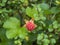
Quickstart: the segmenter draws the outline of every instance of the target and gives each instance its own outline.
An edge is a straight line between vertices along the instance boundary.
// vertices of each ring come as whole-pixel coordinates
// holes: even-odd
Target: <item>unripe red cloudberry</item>
[[[36,27],[36,23],[35,25],[33,20],[29,20],[31,21],[26,21],[25,27],[29,30],[27,31],[33,31]]]

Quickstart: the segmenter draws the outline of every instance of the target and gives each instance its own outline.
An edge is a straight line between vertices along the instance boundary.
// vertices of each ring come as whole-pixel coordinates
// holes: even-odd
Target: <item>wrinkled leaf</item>
[[[20,23],[18,19],[14,17],[10,17],[6,22],[5,21],[3,27],[6,28],[10,28],[8,29],[12,28],[16,28],[20,26]]]

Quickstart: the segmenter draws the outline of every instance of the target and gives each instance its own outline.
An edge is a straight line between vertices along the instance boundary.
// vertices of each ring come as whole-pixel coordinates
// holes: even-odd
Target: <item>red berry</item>
[[[33,22],[29,21],[26,23],[26,27],[29,31],[33,31],[34,30],[36,26]]]

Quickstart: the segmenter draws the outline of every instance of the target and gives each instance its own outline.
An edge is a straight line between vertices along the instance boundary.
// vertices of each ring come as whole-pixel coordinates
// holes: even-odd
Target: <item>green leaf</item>
[[[47,36],[45,33],[44,38],[48,38],[48,34]]]
[[[58,30],[60,33],[60,28]]]
[[[45,21],[46,19],[45,15],[44,17],[44,12],[42,10],[39,15],[40,20],[41,20]]]
[[[39,3],[37,6],[38,11],[41,12],[42,11]]]
[[[48,15],[52,14],[50,10],[44,10],[44,14],[47,15]]]
[[[20,27],[20,23],[18,19],[14,17],[10,17],[4,24],[3,27],[7,29],[6,34],[7,38],[9,39],[16,38],[14,37],[18,36],[23,39],[26,37],[27,33],[27,29],[22,27],[21,29]]]
[[[20,26],[20,23],[18,19],[14,17],[10,17],[6,22],[5,21],[3,27],[6,28],[11,29],[12,28],[16,28]]]
[[[12,39],[12,38],[16,37],[17,33],[18,30],[16,29],[11,29],[6,31],[6,35],[8,39]]]
[[[45,43],[42,45],[48,45],[50,44],[45,44]]]
[[[17,44],[22,45],[21,40],[15,40],[14,43]]]
[[[33,17],[35,20],[39,20],[39,17],[38,12],[35,6],[32,10],[33,12],[32,11]]]
[[[2,3],[4,3],[8,0],[2,0]]]
[[[51,10],[52,13],[56,13],[56,7],[52,7]]]
[[[0,3],[0,6],[5,6],[5,4],[7,0],[2,0],[2,3]]]
[[[52,7],[50,11],[51,11],[51,13],[55,14],[60,12],[59,7],[57,10],[57,7]]]
[[[49,5],[45,3],[41,3],[40,5],[41,9],[45,10],[49,9]]]
[[[47,39],[43,39],[44,45],[47,44],[49,44],[51,42]]]
[[[32,8],[33,13],[32,11],[33,15],[37,15],[38,15],[38,13],[36,7]]]
[[[26,10],[26,14],[30,17],[35,18],[33,19],[38,20],[39,18],[38,13],[36,7],[30,8],[31,7],[27,7]]]
[[[46,27],[46,24],[42,21],[40,21],[41,24],[45,27]]]
[[[52,35],[51,33],[49,36],[50,38],[54,36]]]
[[[42,40],[43,39],[43,35],[45,34],[42,33],[40,34],[38,34],[37,39],[38,40]]]
[[[55,44],[56,43],[56,39],[53,38],[49,41],[51,41],[51,44]]]
[[[1,28],[0,29],[0,40],[3,42],[7,41],[6,35],[5,34],[5,29]]]
[[[19,36],[22,40],[23,39],[27,36],[27,29],[23,27],[21,29],[20,27],[18,34],[19,32]]]
[[[26,13],[29,17],[33,17],[32,11],[33,10],[29,7],[26,8]]]
[[[2,13],[4,11],[0,9],[0,13]]]
[[[22,2],[24,2],[24,0],[19,0]]]
[[[53,26],[50,24],[48,28],[48,31],[51,32],[53,31]]]
[[[39,25],[38,30],[42,30],[43,28],[44,27],[40,26]]]
[[[53,28],[58,28],[58,23],[59,22],[55,21],[53,23]]]

